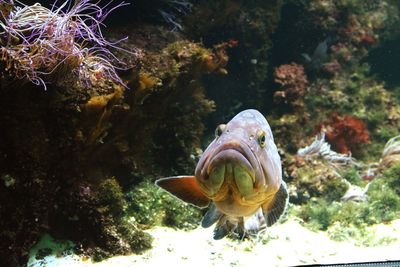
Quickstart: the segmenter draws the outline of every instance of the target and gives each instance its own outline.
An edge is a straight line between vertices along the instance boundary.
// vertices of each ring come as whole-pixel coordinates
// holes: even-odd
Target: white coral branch
[[[383,150],[381,159],[379,163],[379,167],[378,168],[382,170],[383,169],[390,166],[395,163],[400,162],[400,135],[399,135],[390,139],[386,144]]]
[[[306,159],[306,160],[317,159],[322,159],[326,160],[329,164],[337,169],[343,166],[355,166],[359,167],[361,166],[351,155],[341,154],[331,150],[330,146],[325,140],[325,134],[321,133],[315,137],[314,142],[307,146],[298,150],[297,155]]]
[[[390,139],[386,144],[382,153],[382,158],[383,158],[396,154],[400,154],[400,135],[399,135]]]

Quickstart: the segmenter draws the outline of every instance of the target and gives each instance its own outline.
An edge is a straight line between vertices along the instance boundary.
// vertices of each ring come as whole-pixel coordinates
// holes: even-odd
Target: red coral
[[[295,63],[287,64],[282,65],[275,69],[274,75],[274,79],[276,83],[281,84],[282,90],[275,92],[274,97],[277,98],[284,98],[288,101],[293,101],[304,96],[308,83],[307,77],[306,77],[303,66]]]
[[[355,117],[351,116],[346,116],[340,117],[336,112],[333,113],[330,121],[324,122],[317,126],[317,130],[325,132],[327,141],[332,145],[333,150],[342,153],[346,154],[352,151],[356,151],[359,147],[360,144],[366,143],[370,143],[369,133],[363,121]]]

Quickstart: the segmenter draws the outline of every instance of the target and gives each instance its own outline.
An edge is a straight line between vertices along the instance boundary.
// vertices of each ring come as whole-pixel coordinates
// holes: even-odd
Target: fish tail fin
[[[264,207],[264,204],[263,207],[262,206],[264,215],[267,226],[270,226],[277,222],[286,209],[286,208],[288,204],[288,198],[289,200],[288,193],[286,184],[283,180],[279,189],[275,195],[274,198],[271,203]]]

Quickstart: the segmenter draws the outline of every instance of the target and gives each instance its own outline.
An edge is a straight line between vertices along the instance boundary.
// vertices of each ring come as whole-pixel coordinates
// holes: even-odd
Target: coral
[[[340,154],[335,152],[330,149],[330,145],[325,142],[325,132],[316,137],[314,142],[308,146],[303,148],[299,149],[296,156],[302,157],[309,161],[313,158],[326,160],[328,163],[330,165],[337,169],[344,166],[358,166],[357,161],[349,155]]]
[[[276,99],[282,99],[287,102],[292,102],[298,99],[303,97],[305,95],[308,83],[307,77],[306,77],[303,66],[299,65],[295,63],[285,64],[280,66],[275,69],[274,76],[274,81],[281,85],[281,90],[275,92],[274,97]]]
[[[207,78],[204,85],[207,93],[219,106],[213,116],[214,124],[220,123],[220,118],[235,115],[243,106],[256,107],[268,106],[272,87],[266,86],[268,79],[268,67],[270,67],[269,52],[272,47],[272,35],[277,27],[280,17],[280,10],[284,1],[279,0],[269,1],[245,1],[241,0],[215,1],[210,0],[204,1],[192,1],[193,5],[192,12],[188,14],[184,21],[184,32],[196,41],[201,42],[207,47],[213,47],[228,40],[237,40],[237,46],[227,51],[229,56],[229,62],[227,66],[228,75],[221,77],[216,76]]]
[[[268,117],[282,158],[293,209],[308,227],[327,230],[333,238],[344,240],[354,237],[366,240],[365,225],[389,221],[399,217],[397,138],[384,149],[380,168],[377,163],[386,141],[397,134],[400,127],[400,107],[397,93],[375,77],[366,57],[374,47],[381,45],[398,31],[398,6],[392,1],[258,1],[229,0],[225,1],[139,1],[132,6],[135,11],[129,14],[136,23],[112,28],[104,33],[108,43],[99,31],[107,12],[88,1],[77,1],[75,5],[62,4],[60,8],[49,9],[39,4],[28,6],[2,1],[0,5],[0,41],[1,45],[0,80],[0,218],[8,218],[0,221],[0,262],[7,264],[14,260],[24,265],[28,250],[46,232],[57,238],[71,240],[86,253],[98,261],[116,254],[138,253],[150,247],[152,238],[141,230],[159,224],[191,230],[198,225],[202,212],[178,201],[155,187],[152,182],[158,177],[192,173],[204,145],[212,137],[212,125],[222,122],[238,110],[250,106],[260,109]],[[301,53],[309,53],[331,37],[336,42],[326,44],[317,71],[312,72],[301,60]],[[165,12],[166,17],[178,31],[172,33],[170,28],[148,23],[165,24],[158,8]],[[313,144],[309,138],[325,127],[325,136],[331,146],[320,136]],[[272,101],[276,88],[282,96],[287,105]],[[358,194],[344,195],[355,186],[369,189]],[[367,167],[372,174],[368,188],[364,173]],[[361,196],[362,202],[343,201],[343,196],[352,198]],[[39,90],[35,83],[47,85],[47,91]],[[145,5],[152,10],[148,13],[140,8]],[[126,42],[117,42],[124,36],[130,37]]]
[[[333,146],[334,150],[344,154],[348,154],[352,151],[356,151],[359,145],[370,142],[370,139],[368,130],[363,122],[357,118],[352,116],[340,116],[336,113],[332,113],[330,121],[324,122],[317,126],[317,129],[322,130],[325,134],[328,142]]]
[[[329,74],[333,74],[337,73],[341,70],[341,66],[339,62],[335,59],[333,61],[322,64],[321,69],[323,71]]]
[[[294,213],[304,220],[305,225],[313,229],[326,230],[331,237],[337,240],[352,240],[358,244],[370,244],[382,242],[371,237],[366,230],[368,225],[390,221],[399,216],[398,205],[398,197],[394,189],[397,185],[390,182],[395,172],[383,175],[383,171],[396,165],[396,145],[395,141],[390,143],[393,149],[385,149],[388,161],[381,159],[382,167],[387,161],[389,167],[379,168],[378,162],[386,142],[390,137],[397,136],[400,125],[399,114],[400,106],[396,98],[396,91],[375,77],[367,57],[374,47],[384,44],[388,39],[398,36],[398,5],[391,1],[369,2],[346,1],[287,1],[282,8],[282,19],[274,38],[274,46],[271,52],[271,60],[274,65],[271,71],[271,86],[276,82],[272,72],[287,62],[302,62],[306,67],[308,84],[307,91],[295,104],[284,108],[278,103],[267,110],[269,121],[274,132],[274,138],[279,148],[287,181]],[[327,45],[319,71],[312,72],[301,59],[301,54],[307,52],[312,54],[317,44],[329,38],[334,38],[335,42]],[[321,137],[312,142],[308,137],[319,133],[322,127],[325,131],[325,138],[329,145]],[[333,168],[328,164],[337,160],[339,164]],[[393,66],[385,61],[388,68]]]
[[[309,132],[319,132],[320,127],[313,127],[310,125],[317,125],[321,126],[321,120],[328,124],[332,123],[332,118],[328,119],[335,112],[342,114],[349,114],[363,121],[365,128],[367,128],[370,142],[364,143],[364,145],[356,147],[354,151],[350,148],[351,152],[355,154],[357,158],[361,160],[367,158],[371,161],[377,161],[381,155],[383,147],[389,138],[397,134],[400,126],[399,112],[400,108],[394,97],[381,82],[377,82],[373,77],[369,76],[369,67],[365,64],[358,65],[353,62],[353,67],[346,71],[342,69],[329,80],[320,78],[309,86],[309,91],[305,97],[306,112],[310,115],[309,122],[305,125]],[[297,116],[304,116],[304,111]],[[331,147],[336,150],[335,145]]]
[[[228,58],[216,56],[217,52],[186,40],[180,35],[161,27],[143,25],[134,29],[129,28],[130,40],[124,43],[124,49],[112,51],[131,68],[122,74],[131,89],[127,90],[108,77],[91,73],[95,83],[80,84],[66,73],[61,82],[47,84],[47,90],[39,90],[35,84],[9,80],[3,83],[0,92],[0,118],[2,130],[0,136],[0,217],[9,219],[0,221],[0,261],[7,264],[14,259],[23,265],[30,247],[46,232],[57,238],[71,240],[85,253],[99,260],[113,255],[139,252],[149,247],[151,239],[134,219],[126,217],[128,205],[125,198],[134,185],[157,176],[192,172],[197,159],[201,152],[200,142],[204,129],[203,118],[214,109],[214,103],[206,98],[201,83],[202,75],[220,72]],[[171,204],[171,209],[165,209],[165,223],[183,226],[174,222],[176,214],[180,214],[181,206]],[[118,40],[127,34],[122,27],[111,31],[109,39]],[[138,56],[124,51],[138,51]],[[199,217],[193,216],[192,224]],[[213,70],[207,67],[211,63]]]
[[[131,89],[125,96],[126,103],[131,107],[125,122],[120,124],[113,129],[113,135],[119,136],[119,140],[128,140],[118,143],[116,148],[110,147],[119,151],[124,159],[121,163],[127,167],[121,165],[120,169],[135,169],[162,175],[170,175],[174,173],[191,173],[195,166],[197,158],[201,152],[200,145],[200,138],[204,130],[203,118],[214,109],[214,102],[206,99],[200,80],[203,74],[223,72],[227,58],[222,59],[217,54],[222,52],[217,49],[213,50],[206,49],[199,44],[177,38],[171,42],[171,36],[167,37],[159,28],[144,26],[136,31],[130,31],[129,39],[134,40],[139,48],[146,51],[146,55],[142,60],[141,66],[129,75],[128,85]],[[148,32],[153,32],[153,39],[147,39]]]
[[[395,23],[398,18],[398,12],[393,4],[386,2],[372,3],[369,1],[362,2],[345,0],[343,1],[311,1],[306,5],[307,15],[312,17],[312,21],[325,31],[330,31],[338,29],[340,35],[356,44],[367,45],[375,44],[378,35],[380,38],[389,36],[389,30],[393,31]]]
[[[400,161],[400,135],[397,136],[393,137],[386,143],[386,144],[383,150],[380,162],[379,163],[378,169],[382,171],[390,167],[395,164],[399,163]]]

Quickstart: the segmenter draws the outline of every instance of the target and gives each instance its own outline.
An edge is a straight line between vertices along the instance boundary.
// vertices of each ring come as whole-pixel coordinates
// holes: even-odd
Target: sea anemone
[[[37,3],[30,6],[26,5],[18,6],[12,5],[12,10],[4,15],[3,11],[0,22],[0,42],[2,46],[0,52],[0,59],[5,67],[1,71],[6,73],[13,78],[22,79],[27,79],[37,85],[45,85],[56,77],[56,72],[60,70],[64,73],[71,71],[79,75],[79,80],[83,85],[90,84],[89,73],[82,75],[83,72],[103,71],[104,76],[118,83],[122,83],[116,72],[116,67],[109,62],[121,63],[108,49],[108,47],[116,47],[117,42],[111,43],[102,36],[101,28],[104,20],[111,11],[118,7],[127,5],[123,2],[108,9],[112,1],[103,8],[86,0],[78,0],[72,6],[70,1],[66,1],[59,7],[53,6],[51,10]]]

